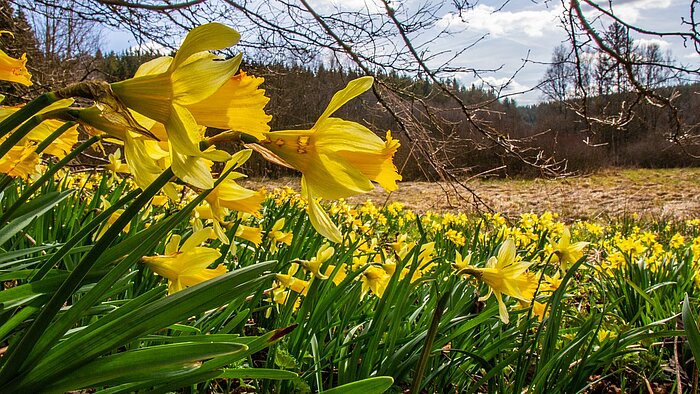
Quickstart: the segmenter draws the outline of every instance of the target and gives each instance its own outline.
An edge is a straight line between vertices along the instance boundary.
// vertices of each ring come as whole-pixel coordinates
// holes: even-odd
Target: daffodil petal
[[[176,54],[175,58],[171,64],[170,69],[174,69],[181,63],[188,59],[193,54],[203,51],[224,49],[235,45],[240,39],[240,34],[235,30],[227,26],[220,23],[209,23],[194,28],[189,32]]]
[[[499,316],[501,320],[504,324],[508,324],[509,322],[509,314],[506,306],[502,298],[502,294],[498,292],[494,292],[494,294],[498,302]]]
[[[180,250],[182,252],[187,252],[191,250],[200,245],[209,239],[213,237],[214,234],[212,228],[206,227],[201,230],[194,232],[183,244]]]
[[[509,238],[504,241],[499,250],[497,257],[497,267],[502,269],[505,265],[512,264],[515,260],[516,252],[516,248],[513,239]]]
[[[150,185],[163,171],[148,154],[145,146],[144,141],[132,138],[129,132],[125,133],[124,150],[125,157],[131,173],[134,177],[134,179],[138,186],[144,189]]]
[[[166,72],[173,60],[173,58],[169,56],[163,56],[144,63],[138,68],[134,76],[135,77],[140,77],[140,76],[157,74]]]
[[[207,165],[201,157],[183,155],[176,152],[171,147],[171,163],[174,174],[183,181],[197,188],[204,189],[210,189],[214,187],[214,181]]]
[[[315,198],[310,192],[308,188],[305,176],[302,176],[302,194],[305,195],[308,200],[308,212],[310,221],[313,227],[323,236],[333,242],[338,243],[342,243],[342,236],[340,231],[336,225],[331,220],[327,213],[323,209]]]
[[[171,76],[173,95],[173,101],[178,104],[185,106],[195,104],[211,96],[235,74],[241,62],[242,57],[240,54],[233,58],[226,60],[215,60],[214,54],[204,53],[191,62],[187,62],[174,70]]]
[[[223,244],[228,245],[230,244],[230,241],[225,231],[222,227],[219,221],[214,221],[213,225],[213,229],[217,239],[219,239]]]
[[[256,213],[261,209],[261,205],[265,198],[264,194],[258,191],[247,189],[235,183],[234,181],[227,179],[218,185],[216,189],[218,191],[216,198],[219,205],[229,209],[241,212]]]
[[[308,168],[303,173],[308,185],[313,185],[311,192],[315,195],[325,199],[337,199],[371,191],[374,187],[368,178],[365,177],[360,171],[353,167],[343,159],[339,157],[330,157],[323,155],[319,155],[320,160],[314,163],[315,165]]]
[[[349,101],[370,89],[374,81],[374,78],[370,76],[366,76],[350,81],[345,88],[337,92],[333,97],[325,110],[316,123],[317,125],[324,121],[342,106]]]
[[[250,157],[252,153],[252,149],[242,149],[231,156],[231,157],[226,163],[222,172],[224,173],[231,169],[235,169],[239,167],[247,161]]]
[[[172,105],[172,115],[168,120],[166,124],[166,128],[170,145],[172,149],[181,154],[192,156],[202,156],[198,144],[200,138],[199,133],[200,127],[187,109],[178,105]]]
[[[186,273],[180,276],[179,280],[181,281],[184,286],[189,287],[215,278],[226,273],[227,272],[226,268],[222,263],[214,269],[202,269],[195,271],[191,273]]]
[[[165,247],[165,251],[164,251],[166,255],[172,255],[178,252],[181,239],[181,236],[177,234],[173,234],[168,242]]]

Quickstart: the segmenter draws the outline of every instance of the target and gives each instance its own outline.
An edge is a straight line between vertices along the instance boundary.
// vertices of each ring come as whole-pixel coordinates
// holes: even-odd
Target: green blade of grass
[[[386,376],[381,376],[377,377],[373,377],[350,383],[324,391],[325,394],[379,394],[383,393],[393,385],[393,378]]]
[[[700,331],[693,313],[691,309],[689,299],[687,294],[685,293],[682,310],[682,318],[685,332],[686,332],[691,351],[695,360],[696,369],[700,370],[700,363],[697,361],[700,360]]]
[[[129,351],[99,358],[88,365],[68,373],[42,389],[48,391],[63,392],[103,384],[121,384],[145,380],[160,383],[176,377],[199,367],[198,361],[243,352],[248,349],[245,345],[216,342],[208,343],[181,343],[155,346],[144,349]]]
[[[75,191],[72,190],[61,192],[57,192],[46,194],[37,198],[38,202],[30,207],[33,208],[0,228],[0,245],[2,245],[25,228],[36,218],[46,213],[52,209],[58,204],[69,196]]]

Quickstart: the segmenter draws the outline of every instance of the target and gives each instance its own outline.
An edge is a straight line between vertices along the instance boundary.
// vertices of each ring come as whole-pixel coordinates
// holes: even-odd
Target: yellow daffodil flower
[[[532,306],[532,314],[537,317],[538,321],[542,322],[547,315],[548,314],[546,310],[546,303],[542,303],[535,300]]]
[[[105,165],[105,169],[111,172],[113,176],[119,173],[129,173],[129,169],[127,165],[121,161],[121,149],[117,149],[114,153],[110,153],[108,156],[109,164]]]
[[[327,244],[323,244],[319,249],[314,257],[307,261],[305,260],[300,261],[302,267],[313,274],[313,277],[322,280],[328,279],[328,277],[320,272],[322,265],[332,257],[335,252],[335,249]]]
[[[300,294],[305,295],[307,294],[310,284],[310,282],[296,277],[294,276],[298,270],[299,265],[293,262],[288,270],[287,274],[276,274],[275,276],[277,281],[281,287],[288,289]]]
[[[396,241],[390,244],[390,245],[396,253],[398,253],[403,250],[407,251],[411,249],[415,246],[415,242],[411,241],[408,241],[408,235],[406,234],[399,234],[397,237]],[[407,249],[404,247],[409,246]]]
[[[24,142],[26,143],[14,145],[4,156],[0,157],[0,173],[6,174],[12,177],[18,177],[26,179],[36,172],[36,168],[40,160],[39,155],[35,153],[36,145],[29,141]]]
[[[278,287],[271,290],[271,295],[268,299],[268,301],[280,305],[285,305],[289,299],[291,295],[291,290],[286,290],[282,287]],[[300,297],[296,297],[293,307],[293,311],[297,311],[301,305],[301,301]],[[271,309],[266,310],[266,318],[269,318],[271,314]]]
[[[26,86],[32,86],[31,76],[26,67],[27,59],[26,54],[22,54],[21,59],[16,59],[9,56],[4,51],[0,50],[0,80],[20,83]],[[11,32],[2,30],[0,34],[8,34],[14,37]]]
[[[669,244],[672,249],[679,249],[683,246],[685,242],[685,238],[680,234],[679,233],[675,233],[672,237]]]
[[[381,298],[386,289],[391,276],[381,267],[370,265],[362,273],[361,277],[362,287],[361,295],[362,299],[371,290],[376,295]]]
[[[509,317],[507,309],[502,297],[504,294],[526,302],[531,302],[537,286],[536,276],[527,271],[532,262],[516,261],[516,250],[514,241],[509,238],[500,246],[497,256],[490,257],[484,268],[472,266],[468,266],[459,272],[461,274],[468,274],[476,277],[488,285],[489,291],[486,296],[480,298],[481,302],[487,300],[493,292],[499,305],[499,316],[503,323],[507,324],[509,321]]]
[[[453,243],[458,246],[464,246],[466,242],[466,238],[462,233],[457,231],[453,229],[450,229],[444,233],[445,238],[449,240]]]
[[[236,230],[235,236],[242,239],[246,240],[252,243],[257,246],[261,245],[262,239],[262,229],[258,227],[253,227],[240,224]]]
[[[337,286],[341,284],[347,276],[347,271],[346,267],[341,265],[338,269],[334,276],[333,272],[337,269],[337,265],[329,265],[324,272],[323,276],[331,278],[331,281]]]
[[[562,280],[560,276],[560,271],[557,271],[554,275],[550,276],[545,274],[544,279],[540,286],[540,291],[545,292],[552,292],[557,290],[561,284]]]
[[[467,254],[467,256],[463,258],[460,252],[456,250],[455,255],[455,260],[452,264],[453,269],[457,271],[457,272],[461,272],[465,269],[470,266],[471,261],[472,257],[472,253],[471,252]],[[462,274],[463,276],[467,274]]]
[[[226,267],[222,264],[213,269],[207,268],[222,255],[218,250],[198,245],[213,237],[213,230],[208,227],[194,233],[180,246],[181,237],[177,235],[172,235],[165,248],[165,254],[156,256],[145,256],[141,258],[152,271],[169,280],[169,295],[186,288],[211,279],[226,273]]]
[[[559,261],[561,269],[565,272],[569,269],[569,267],[583,257],[583,249],[590,243],[586,242],[578,242],[571,245],[571,235],[569,229],[565,228],[558,242],[551,242],[554,250],[554,254],[551,261],[555,262]]]
[[[221,182],[216,188],[212,190],[206,198],[206,201],[210,204],[214,218],[220,221],[224,221],[224,208],[241,212],[250,213],[254,214],[259,212],[262,203],[265,198],[264,193],[247,189],[237,184],[235,180],[246,176],[236,172],[230,172],[226,179]],[[236,168],[243,164],[250,156],[252,151],[249,148],[238,152],[228,161],[222,172],[223,173]]]
[[[101,238],[108,229],[114,224],[124,211],[124,209],[118,209],[113,213],[112,213],[98,234],[96,235],[95,240]],[[130,224],[127,224],[121,232],[127,233],[130,229]]]
[[[326,109],[310,130],[289,130],[264,133],[265,138],[255,148],[268,159],[298,170],[302,172],[302,193],[310,203],[308,210],[311,223],[320,234],[336,243],[343,242],[340,231],[328,216],[316,199],[337,199],[368,192],[374,188],[371,181],[375,181],[388,191],[397,190],[396,181],[401,179],[393,163],[393,156],[399,146],[398,141],[391,138],[391,134],[387,132],[387,140],[383,141],[371,131],[358,123],[330,117],[344,104],[368,90],[372,85],[373,77],[362,77],[352,81],[342,90],[336,93]]]
[[[601,344],[607,340],[615,339],[616,335],[613,331],[612,331],[604,329],[599,329],[597,333],[597,338],[599,343],[601,343]]]
[[[43,153],[46,153],[55,156],[60,159],[64,158],[72,149],[77,142],[79,134],[77,130],[78,125],[76,124],[65,131],[44,149]],[[45,119],[22,138],[22,143],[28,140],[36,144],[40,143],[46,139],[65,123],[61,120],[55,119]],[[43,114],[53,111],[67,108],[75,101],[72,99],[64,99],[55,102],[39,111],[38,114]],[[0,107],[0,121],[15,113],[23,107],[20,106],[12,106],[8,107]]]
[[[229,156],[226,152],[214,150],[202,152],[198,145],[202,139],[201,128],[187,106],[201,102],[214,94],[231,79],[237,70],[241,60],[240,55],[232,59],[224,60],[207,51],[227,48],[239,42],[240,35],[234,30],[222,24],[210,23],[192,29],[186,37],[174,58],[165,57],[156,59],[142,65],[134,78],[112,84],[111,87],[114,93],[126,106],[139,114],[163,125],[171,148],[171,165],[176,176],[195,187],[206,189],[213,187],[213,179],[199,159],[203,157],[216,161],[228,160]],[[148,129],[153,125],[143,125]]]
[[[277,250],[277,243],[283,243],[287,245],[291,245],[293,238],[293,234],[290,232],[286,232],[282,231],[286,222],[285,218],[279,218],[275,223],[270,231],[269,231],[267,236],[271,239],[270,251],[273,252]]]

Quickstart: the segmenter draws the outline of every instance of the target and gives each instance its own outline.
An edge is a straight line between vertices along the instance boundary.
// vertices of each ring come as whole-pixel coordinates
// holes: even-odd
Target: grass
[[[516,216],[522,213],[552,211],[569,220],[581,219],[588,220],[620,218],[633,213],[652,218],[686,219],[700,216],[700,168],[684,168],[680,169],[612,169],[589,175],[556,179],[490,179],[469,181],[465,184],[476,193],[485,204],[474,202],[474,198],[467,190],[460,187],[438,182],[402,182],[398,191],[388,195],[379,188],[368,194],[349,200],[353,202],[361,202],[368,198],[378,205],[396,201],[404,203],[406,207],[420,213],[428,211],[444,212],[456,210],[467,211],[492,209],[505,215]],[[249,179],[241,183],[251,188],[265,186],[269,188],[287,186],[298,188],[299,181],[295,178]]]
[[[554,241],[563,237],[566,225],[553,213],[512,216],[423,213],[418,215],[398,203],[380,207],[370,203],[329,202],[326,209],[341,227],[345,241],[326,254],[325,240],[310,226],[301,197],[282,188],[271,192],[256,216],[228,215],[232,227],[225,229],[233,244],[201,239],[202,248],[217,249],[228,273],[166,296],[165,279],[153,274],[143,256],[165,255],[166,241],[176,234],[189,241],[197,229],[214,223],[192,215],[202,198],[142,208],[155,189],[134,193],[129,182],[98,172],[45,177],[37,195],[20,209],[15,207],[27,185],[17,180],[8,184],[0,202],[10,221],[0,257],[0,272],[6,288],[0,292],[6,324],[0,324],[0,336],[5,354],[0,360],[0,384],[29,391],[42,387],[58,391],[77,389],[105,389],[117,392],[156,390],[291,392],[315,391],[373,393],[388,392],[589,392],[601,388],[639,393],[647,386],[694,389],[696,343],[687,342],[679,320],[683,301],[687,298],[683,319],[690,322],[697,314],[696,271],[700,249],[700,221],[624,217],[569,224],[573,242],[589,241],[585,254],[568,270],[552,260]],[[505,298],[509,323],[500,315],[496,296],[481,300],[491,286],[478,275],[492,256],[497,256],[508,238],[514,241],[517,259],[533,263],[513,286],[539,287],[523,304],[511,296]],[[601,190],[642,176],[650,180],[652,172],[631,171],[563,181],[479,181],[480,187],[518,188],[573,187],[571,182],[588,182]],[[408,183],[392,199],[421,191],[413,201],[439,200],[442,194]],[[234,238],[238,224],[258,228],[259,242]],[[661,171],[656,179],[688,182],[679,171]],[[470,259],[468,275],[459,270],[457,254]],[[14,222],[23,211],[35,218],[31,221]],[[124,210],[113,223],[104,224],[121,206]],[[108,229],[103,239],[95,236],[103,227]],[[79,355],[62,362],[70,352]],[[143,365],[143,371],[124,366]],[[544,309],[536,313],[534,300]],[[100,203],[107,197],[112,207]],[[131,229],[121,231],[128,220]]]

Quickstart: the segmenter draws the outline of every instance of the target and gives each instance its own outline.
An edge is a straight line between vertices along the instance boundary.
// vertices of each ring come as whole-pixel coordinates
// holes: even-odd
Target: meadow
[[[401,202],[401,178],[392,160],[400,144],[387,132],[384,140],[361,124],[330,116],[344,104],[372,88],[372,77],[359,77],[335,94],[311,130],[269,131],[262,80],[238,70],[240,58],[223,59],[208,51],[235,45],[240,35],[228,26],[212,23],[192,29],[175,56],[158,58],[142,65],[134,78],[110,84],[91,81],[47,93],[22,106],[3,107],[0,116],[0,282],[0,392],[191,392],[332,393],[697,392],[700,339],[697,322],[700,251],[700,220],[697,216],[696,169],[658,172],[665,191],[655,192],[651,172],[623,172],[624,176],[590,188],[604,192],[599,201],[547,181],[483,181],[478,189],[495,189],[489,200],[507,203],[525,199],[536,204],[479,212],[429,204],[442,200],[434,185],[417,187],[420,206]],[[265,181],[266,191],[244,180],[241,168],[253,153],[302,172],[295,189]],[[605,215],[600,207],[626,192],[644,208],[654,204],[639,197],[654,194],[662,203],[671,191],[682,204],[662,205],[658,213],[623,209],[611,203]],[[8,73],[0,67],[0,78],[31,84],[24,62],[0,54],[17,63]],[[88,167],[73,160],[83,154],[104,157],[105,165]],[[560,212],[538,203],[538,196],[560,196]],[[391,193],[366,200],[375,183]],[[236,142],[236,152],[218,150],[220,142]],[[528,197],[516,197],[515,188],[534,187]],[[89,107],[76,104],[73,97],[93,100]],[[590,177],[552,182],[592,182]],[[633,184],[648,180],[641,189],[622,186]]]
[[[696,385],[697,371],[679,316],[686,294],[696,306],[697,266],[700,255],[700,220],[639,220],[632,215],[605,222],[576,220],[565,224],[556,213],[525,214],[515,217],[448,212],[417,214],[396,201],[381,208],[370,201],[357,205],[337,201],[327,206],[332,218],[341,224],[345,244],[331,246],[309,223],[301,196],[287,187],[269,192],[258,215],[233,214],[225,232],[232,242],[225,244],[214,235],[212,220],[198,207],[197,195],[191,195],[189,204],[178,205],[155,198],[134,215],[125,231],[111,232],[112,242],[77,285],[44,336],[62,328],[61,339],[36,357],[17,388],[43,387],[52,392],[91,386],[119,392],[187,387],[201,391],[315,392],[361,381],[377,384],[375,376],[391,376],[393,393],[412,387],[427,392],[510,392],[527,388],[536,392],[593,391],[609,386],[631,391],[671,392]],[[91,251],[134,188],[130,180],[108,172],[94,171],[75,174],[61,171],[40,186],[41,201],[51,200],[51,209],[36,212],[30,204],[10,224],[30,214],[33,219],[3,241],[3,342],[10,345],[20,340],[48,297],[58,292]],[[167,296],[166,280],[149,258],[175,255],[188,249],[201,255],[213,253],[206,265],[229,273]],[[120,365],[117,358],[160,351],[184,355],[201,342],[228,344],[235,355],[193,352],[186,360],[167,359],[162,367],[143,354],[149,373]],[[517,298],[502,288],[505,313],[499,314],[500,295],[487,277],[494,258],[504,264],[522,264],[526,287]],[[30,186],[20,183],[4,189],[3,213],[19,199]],[[76,349],[95,349],[70,363],[60,362],[63,354],[76,354]],[[481,299],[492,287],[499,297]],[[115,337],[110,330],[121,330],[143,322]]]

